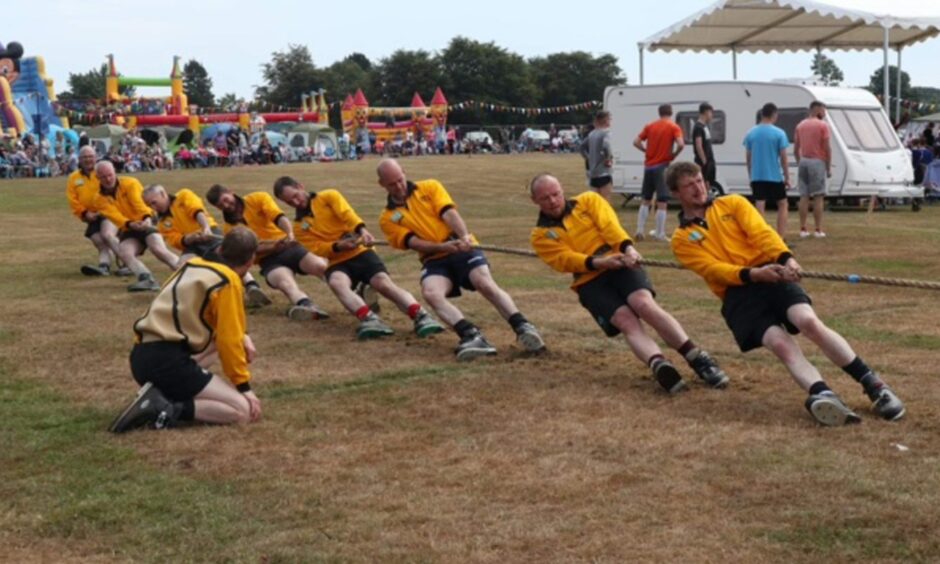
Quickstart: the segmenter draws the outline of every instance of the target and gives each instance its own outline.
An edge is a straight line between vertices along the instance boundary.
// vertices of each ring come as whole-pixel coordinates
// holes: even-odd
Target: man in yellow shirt
[[[701,379],[712,388],[725,388],[729,379],[709,354],[696,346],[679,323],[656,302],[652,286],[639,262],[641,257],[606,199],[595,191],[586,192],[566,200],[560,181],[550,174],[540,174],[530,182],[530,196],[541,212],[531,235],[531,244],[540,258],[555,270],[573,274],[574,279],[571,288],[578,294],[580,303],[588,310],[609,338],[622,333],[635,355],[651,369],[656,380],[669,394],[681,391],[685,386],[679,372],[665,357],[656,342],[648,336],[641,322],[650,325],[668,345],[678,351]]]
[[[288,319],[297,321],[326,319],[330,315],[320,308],[298,286],[295,275],[307,274],[322,278],[327,266],[327,260],[311,253],[295,240],[291,222],[278,206],[272,196],[264,192],[254,192],[241,197],[222,185],[213,185],[205,195],[208,202],[223,212],[223,231],[227,233],[238,225],[246,225],[259,239],[257,259],[262,275],[270,286],[279,290],[287,297],[291,304],[287,312]]]
[[[362,339],[392,334],[393,330],[379,318],[353,289],[358,285],[367,284],[392,302],[413,320],[415,333],[421,337],[442,332],[444,328],[426,312],[410,293],[396,285],[391,279],[383,262],[371,247],[376,242],[362,220],[339,191],[330,189],[319,192],[307,192],[302,184],[285,175],[275,182],[273,192],[276,197],[297,210],[294,224],[297,240],[316,255],[327,258],[329,262],[325,275],[329,286],[343,306],[360,320],[357,338]]]
[[[135,341],[130,357],[132,375],[141,387],[136,397],[109,426],[110,432],[119,433],[146,426],[159,429],[170,428],[189,421],[223,424],[255,422],[261,417],[261,405],[250,385],[251,374],[248,367],[257,352],[246,331],[246,322],[240,278],[251,268],[258,243],[256,237],[245,228],[236,228],[226,235],[219,249],[220,263],[194,258],[173,274],[143,316],[134,323]],[[205,370],[217,357],[228,381]]]
[[[119,258],[137,275],[138,281],[128,286],[128,291],[157,291],[161,288],[150,271],[137,257],[149,249],[156,258],[168,266],[171,270],[175,269],[178,261],[178,256],[167,248],[163,238],[153,224],[153,211],[144,202],[142,197],[143,187],[136,178],[125,176],[117,177],[112,162],[102,161],[96,165],[96,172],[99,182],[99,188],[92,198],[88,208],[98,212],[118,228],[120,242],[118,248]]]
[[[94,148],[86,145],[79,150],[78,168],[68,176],[66,194],[71,211],[76,217],[86,225],[84,236],[92,242],[98,252],[98,265],[85,265],[81,266],[81,272],[88,276],[106,276],[110,274],[110,267],[118,248],[117,228],[97,212],[89,210],[82,202],[82,192],[88,192],[95,193],[98,188],[98,180],[95,172],[96,156]]]
[[[144,202],[157,213],[157,227],[166,242],[171,246],[182,252],[177,267],[181,266],[190,259],[197,257],[212,261],[219,262],[220,258],[217,253],[222,242],[223,234],[213,217],[208,213],[201,198],[189,189],[183,188],[174,195],[170,196],[162,185],[154,184],[147,187],[143,193]],[[250,273],[244,275],[246,306],[253,308],[272,304],[271,300],[266,296]]]
[[[777,232],[769,226],[752,204],[739,195],[731,195],[711,200],[699,167],[692,162],[676,162],[667,170],[666,183],[681,204],[680,225],[674,233],[671,243],[674,254],[685,267],[703,277],[709,287],[723,302],[721,312],[742,353],[765,345],[781,360],[793,378],[809,394],[804,406],[817,421],[824,425],[840,425],[859,422],[860,418],[829,388],[818,371],[807,359],[792,334],[801,333],[820,348],[827,358],[861,384],[876,413],[887,420],[898,420],[906,413],[903,403],[881,379],[853,350],[843,337],[825,325],[816,315],[810,298],[799,285],[801,267]]]
[[[517,340],[526,351],[537,352],[545,348],[544,341],[535,327],[519,311],[509,294],[500,288],[492,278],[485,255],[477,247],[477,240],[469,231],[450,196],[437,180],[408,181],[403,170],[394,159],[382,160],[377,169],[379,183],[388,193],[387,205],[380,218],[380,225],[390,245],[395,249],[417,251],[423,266],[421,277],[422,296],[442,320],[453,328],[461,340],[455,352],[458,360],[467,360],[486,355],[495,355],[497,351],[484,337],[478,327],[464,318],[463,313],[446,298],[459,296],[462,289],[480,292],[510,325],[517,336]]]

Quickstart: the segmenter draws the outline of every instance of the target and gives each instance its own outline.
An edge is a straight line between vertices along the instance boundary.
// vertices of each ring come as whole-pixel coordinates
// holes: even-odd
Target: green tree
[[[373,66],[371,61],[362,53],[354,52],[346,57],[344,61],[352,62],[359,66],[362,70],[367,71],[371,71]]]
[[[834,61],[822,53],[816,53],[811,64],[811,69],[815,75],[820,77],[825,85],[830,86],[838,86],[844,79],[844,74]]]
[[[552,107],[571,105],[592,100],[601,100],[606,86],[625,84],[626,80],[615,56],[607,54],[596,57],[586,52],[577,51],[551,54],[547,56],[530,59],[529,64],[533,81],[538,92],[537,106]],[[592,110],[545,115],[540,121],[570,122],[583,122],[588,120]]]
[[[108,75],[108,69],[106,64],[102,64],[98,69],[92,69],[87,72],[74,74],[70,72],[68,78],[69,90],[60,93],[58,97],[64,100],[83,100],[90,99],[103,100],[106,93],[106,79]],[[128,96],[135,96],[135,90],[133,86],[119,86],[118,90],[120,94]]]
[[[323,83],[322,72],[315,67],[309,49],[302,45],[289,44],[287,52],[273,52],[271,61],[262,65],[262,75],[266,84],[262,86],[256,86],[255,94],[258,99],[265,103],[277,106],[299,107],[301,94],[320,88]]]
[[[363,67],[350,56],[334,63],[322,71],[322,86],[327,92],[328,99],[341,100],[348,93],[353,93],[360,88],[367,92],[371,89],[373,81],[373,73]]]
[[[538,92],[531,78],[528,65],[522,57],[496,45],[494,42],[484,43],[458,36],[451,40],[450,44],[441,53],[439,58],[446,82],[447,91],[457,94],[462,98],[494,103],[521,106],[531,106],[537,102]]]
[[[372,94],[367,93],[372,104],[377,105],[403,106],[409,104],[415,91],[425,97],[438,86],[442,86],[442,75],[439,61],[428,52],[423,50],[411,51],[399,49],[390,56],[381,60],[373,69],[373,83]]]
[[[192,59],[183,66],[183,82],[184,90],[190,103],[203,107],[211,107],[215,105],[215,98],[212,92],[212,80],[209,76],[204,66],[195,59]]]
[[[224,111],[237,111],[242,104],[247,104],[244,98],[239,97],[234,93],[227,93],[218,99],[216,105]]]
[[[868,88],[871,92],[879,96],[883,94],[883,86],[884,69],[880,65],[871,76]],[[912,99],[913,95],[913,90],[911,86],[910,77],[907,72],[901,71],[901,99]],[[896,94],[898,70],[897,66],[891,65],[889,68],[889,92],[892,99]]]

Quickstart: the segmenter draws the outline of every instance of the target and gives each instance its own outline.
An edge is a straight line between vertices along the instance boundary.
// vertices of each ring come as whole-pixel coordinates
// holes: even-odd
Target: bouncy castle
[[[341,109],[343,129],[352,139],[357,140],[371,133],[375,134],[376,140],[391,141],[397,138],[404,139],[410,131],[416,138],[422,136],[426,138],[435,130],[442,131],[446,126],[448,106],[442,90],[438,87],[435,91],[429,109],[416,91],[409,107],[370,107],[369,103],[361,89],[357,90],[355,95],[347,95]],[[369,117],[380,116],[386,118],[382,121],[369,121]]]
[[[52,137],[56,132],[68,127],[67,121],[57,116],[52,105],[56,98],[52,80],[46,77],[44,59],[38,56],[23,58],[24,49],[20,43],[10,42],[5,46],[0,43],[0,131],[19,137],[27,133],[41,134],[46,137]]]

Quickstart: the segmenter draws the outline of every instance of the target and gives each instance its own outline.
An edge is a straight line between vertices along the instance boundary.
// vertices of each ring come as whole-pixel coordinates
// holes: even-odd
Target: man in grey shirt
[[[612,182],[611,169],[613,162],[610,146],[609,137],[611,120],[610,111],[602,110],[595,115],[594,122],[595,127],[582,143],[579,151],[586,162],[590,187],[609,201],[612,193]]]

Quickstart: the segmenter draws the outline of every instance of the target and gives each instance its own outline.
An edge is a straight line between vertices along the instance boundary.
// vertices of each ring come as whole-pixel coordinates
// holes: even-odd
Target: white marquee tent
[[[900,73],[902,48],[940,34],[940,10],[926,1],[910,1],[836,0],[839,4],[805,0],[719,0],[719,1],[639,43],[640,68],[640,84],[643,84],[643,56],[645,51],[682,51],[731,52],[733,76],[737,80],[737,52],[770,52],[816,50],[884,50],[884,105],[889,108],[889,89],[888,54],[891,49],[897,50],[897,65]],[[899,96],[901,83],[898,79],[897,84]],[[882,13],[890,8],[891,14]]]

